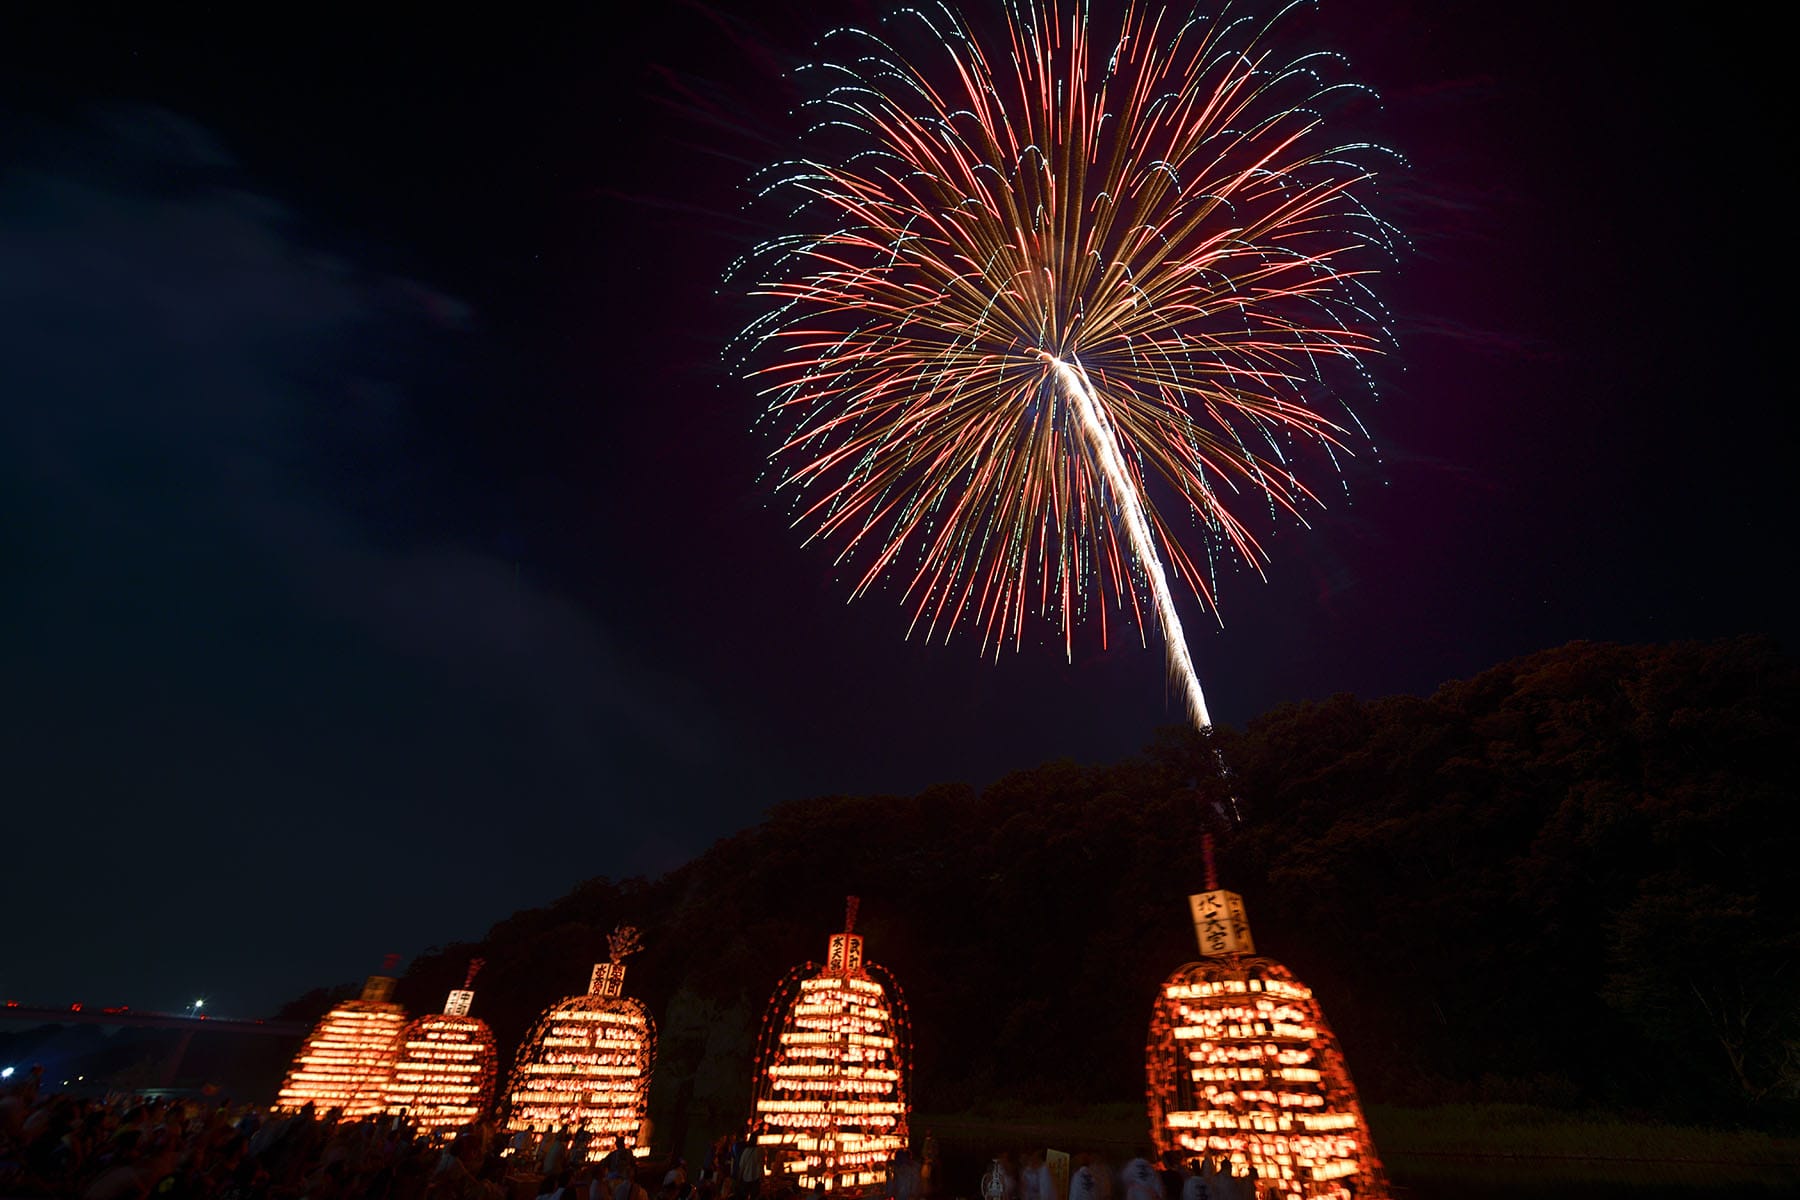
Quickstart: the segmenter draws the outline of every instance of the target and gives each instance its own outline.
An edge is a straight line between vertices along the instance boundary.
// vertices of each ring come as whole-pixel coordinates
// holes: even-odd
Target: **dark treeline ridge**
[[[1771,641],[1636,646],[1578,643],[1510,662],[1429,696],[1291,704],[1217,735],[1243,819],[1235,828],[1220,819],[1227,790],[1197,734],[1165,729],[1138,759],[1099,767],[1057,762],[1009,775],[982,791],[944,784],[912,796],[823,797],[786,803],[690,863],[654,881],[591,879],[554,904],[507,917],[480,942],[436,948],[411,963],[396,994],[413,1012],[434,1010],[474,956],[486,958],[474,1010],[495,1028],[505,1055],[548,1003],[582,989],[613,925],[639,925],[647,948],[631,962],[626,986],[657,1014],[662,1040],[651,1110],[657,1121],[725,1129],[747,1110],[755,1028],[774,985],[790,967],[822,955],[848,892],[860,895],[869,958],[891,969],[904,988],[916,1037],[915,1104],[924,1111],[963,1111],[1001,1102],[1083,1104],[1139,1097],[1147,1017],[1158,982],[1195,954],[1184,896],[1203,887],[1202,833],[1216,832],[1221,883],[1243,893],[1260,951],[1283,961],[1318,992],[1367,1102],[1511,1101],[1714,1123],[1784,1124],[1800,1111],[1800,889],[1793,790],[1800,674]],[[326,999],[315,992],[283,1013],[311,1017]]]

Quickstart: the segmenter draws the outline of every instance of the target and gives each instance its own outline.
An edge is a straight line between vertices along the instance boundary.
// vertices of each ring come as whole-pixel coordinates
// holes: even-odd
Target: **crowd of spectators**
[[[480,1136],[447,1152],[415,1137],[406,1125],[389,1121],[337,1121],[334,1114],[273,1115],[266,1108],[192,1097],[78,1096],[59,1091],[41,1095],[33,1078],[0,1094],[0,1196],[72,1196],[88,1200],[329,1200],[408,1198],[504,1200],[509,1191],[490,1170]]]
[[[318,1113],[310,1105],[288,1114],[217,1099],[119,1094],[101,1097],[43,1090],[36,1071],[0,1091],[0,1197],[68,1197],[90,1200],[558,1200],[803,1200],[792,1188],[762,1177],[759,1158],[723,1137],[691,1178],[680,1157],[651,1166],[618,1144],[601,1154],[582,1138],[507,1138],[490,1123],[475,1124],[446,1139],[421,1138],[402,1118],[383,1116],[344,1121],[336,1110]]]
[[[651,1165],[616,1143],[603,1151],[580,1138],[508,1139],[489,1123],[473,1125],[444,1140],[419,1137],[404,1120],[389,1116],[344,1121],[336,1111],[273,1113],[264,1107],[196,1097],[87,1096],[42,1090],[35,1071],[0,1091],[0,1196],[129,1200],[823,1200],[823,1193],[803,1194],[785,1179],[769,1174],[758,1147],[721,1136],[693,1172],[681,1157]],[[1095,1157],[1077,1157],[1067,1183],[1069,1200],[1251,1200],[1257,1193],[1255,1177],[1236,1177],[1225,1163],[1196,1162],[1179,1171],[1158,1171],[1139,1158],[1116,1175]],[[933,1195],[981,1196],[982,1200],[1044,1200],[1062,1191],[1052,1181],[1044,1155],[997,1157],[985,1177],[947,1188],[930,1138],[918,1159],[903,1149],[889,1167],[886,1194],[892,1200],[926,1200]]]
[[[500,1141],[487,1126],[473,1126],[444,1145],[416,1137],[406,1123],[385,1117],[344,1122],[334,1113],[271,1114],[266,1108],[200,1098],[144,1098],[131,1094],[97,1097],[42,1091],[34,1074],[0,1093],[0,1197],[52,1196],[96,1200],[504,1200],[536,1195],[535,1180],[509,1179]]]
[[[1068,1200],[1255,1200],[1263,1193],[1255,1169],[1244,1163],[1235,1164],[1223,1155],[1198,1156],[1177,1166],[1158,1167],[1142,1154],[1128,1162],[1115,1173],[1098,1155],[1081,1154],[1068,1161],[1072,1168],[1065,1185],[1057,1181],[1044,1151],[1024,1158],[1007,1153],[994,1158],[980,1185],[981,1200],[1044,1200],[1066,1194]]]

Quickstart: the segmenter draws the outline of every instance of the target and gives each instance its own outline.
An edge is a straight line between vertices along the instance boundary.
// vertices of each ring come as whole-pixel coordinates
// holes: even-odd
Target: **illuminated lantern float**
[[[806,963],[789,974],[775,993],[764,1021],[750,1137],[761,1147],[769,1175],[804,1194],[820,1189],[852,1196],[885,1195],[889,1161],[908,1144],[909,1041],[901,992],[884,970],[863,960],[862,938],[853,932],[858,900],[849,899],[845,931],[830,938],[826,965]]]
[[[472,960],[462,989],[450,991],[443,1013],[423,1016],[407,1024],[400,1037],[400,1051],[384,1092],[387,1112],[404,1115],[422,1134],[448,1133],[477,1122],[486,1112],[494,1098],[497,1059],[494,1038],[487,1024],[468,1015],[474,994],[469,988],[484,960]]]
[[[376,975],[368,978],[359,999],[336,1006],[320,1020],[293,1060],[277,1098],[276,1111],[295,1112],[310,1101],[319,1115],[338,1108],[346,1121],[381,1113],[385,1107],[385,1088],[398,1054],[401,1034],[407,1020],[403,1007],[389,1001],[395,981],[392,977]]]
[[[592,1146],[610,1149],[616,1136],[637,1156],[647,1155],[650,1147],[638,1144],[654,1063],[655,1025],[641,1001],[622,995],[625,957],[639,949],[639,934],[633,927],[619,927],[609,936],[610,960],[593,967],[588,994],[566,998],[544,1013],[521,1044],[507,1091],[507,1131],[541,1135],[556,1131],[587,1131]]]
[[[1344,1058],[1311,991],[1278,962],[1256,955],[1240,896],[1217,888],[1207,839],[1207,891],[1189,898],[1203,960],[1180,968],[1165,981],[1152,1014],[1147,1049],[1148,1101],[1152,1137],[1158,1154],[1168,1166],[1203,1158],[1229,1159],[1238,1177],[1255,1168],[1259,1200],[1383,1198],[1390,1196]]]

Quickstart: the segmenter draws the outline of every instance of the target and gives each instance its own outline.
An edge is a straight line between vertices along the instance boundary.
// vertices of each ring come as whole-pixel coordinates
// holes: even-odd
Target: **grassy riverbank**
[[[1398,1196],[1424,1198],[1453,1195],[1571,1196],[1614,1193],[1683,1196],[1732,1189],[1734,1194],[1769,1195],[1800,1193],[1800,1137],[1628,1121],[1615,1116],[1512,1105],[1450,1105],[1427,1108],[1371,1107],[1370,1125]],[[1097,1153],[1116,1165],[1146,1149],[1142,1106],[1123,1104],[1086,1109],[1000,1107],[959,1114],[918,1115],[913,1122],[915,1137],[930,1130],[944,1146],[950,1195],[972,1195],[974,1188],[955,1176],[980,1169],[963,1164],[1003,1148],[1054,1148]]]
[[[1759,1131],[1727,1130],[1630,1121],[1609,1114],[1572,1112],[1517,1105],[1451,1105],[1428,1108],[1372,1107],[1368,1116],[1381,1153],[1396,1181],[1484,1178],[1527,1184],[1539,1182],[1598,1183],[1716,1187],[1789,1184],[1800,1188],[1800,1138],[1774,1136]]]

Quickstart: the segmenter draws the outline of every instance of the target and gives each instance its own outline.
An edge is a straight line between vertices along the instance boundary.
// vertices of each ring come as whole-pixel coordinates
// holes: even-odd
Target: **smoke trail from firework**
[[[1146,598],[1191,718],[1204,729],[1211,719],[1181,628],[1171,577],[1210,607],[1219,557],[1233,553],[1260,571],[1264,551],[1236,509],[1246,494],[1271,514],[1298,517],[1318,498],[1301,480],[1298,457],[1310,445],[1335,466],[1349,428],[1317,411],[1344,373],[1385,342],[1380,309],[1365,284],[1367,250],[1390,247],[1389,230],[1361,204],[1366,147],[1320,144],[1321,111],[1346,85],[1321,82],[1328,55],[1281,62],[1264,46],[1268,26],[1243,19],[1170,18],[1161,8],[1128,8],[1111,40],[1094,38],[1087,17],[1017,0],[994,53],[947,7],[901,14],[926,32],[934,58],[916,66],[888,42],[860,30],[837,30],[824,44],[846,50],[814,69],[827,81],[811,134],[820,152],[777,169],[765,192],[792,197],[800,232],[770,240],[746,261],[773,306],[740,339],[781,439],[773,455],[802,525],[859,568],[853,596],[892,576],[903,584],[914,630],[979,626],[985,646],[1021,641],[1028,611],[1055,620],[1071,653],[1073,624],[1091,611],[1108,637],[1109,605],[1147,629]],[[1171,498],[1193,518],[1206,553],[1203,571],[1162,515]]]

